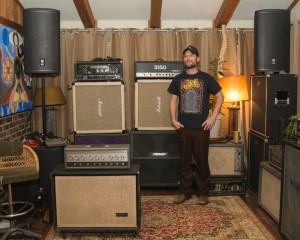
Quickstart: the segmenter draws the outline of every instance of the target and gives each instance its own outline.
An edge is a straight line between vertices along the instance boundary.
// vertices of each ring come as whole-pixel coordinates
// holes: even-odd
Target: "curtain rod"
[[[75,32],[75,33],[82,32],[88,32],[91,30],[87,29],[77,29],[76,27]],[[134,29],[133,32],[147,32],[150,30],[146,29]],[[125,32],[125,29],[112,29],[113,33],[116,32]],[[208,29],[196,29],[196,33],[199,32],[207,32],[210,30]],[[97,33],[103,33],[109,31],[106,29],[97,29]],[[178,32],[186,32],[190,31],[190,29],[178,29]],[[159,29],[156,31],[161,32],[167,32],[171,29]],[[243,34],[245,32],[250,32],[255,30],[253,29],[246,29],[242,30]],[[60,31],[64,34],[66,29],[61,29]],[[231,31],[230,29],[226,29],[226,32],[230,33]],[[221,29],[217,29],[217,32],[221,32],[222,31]]]

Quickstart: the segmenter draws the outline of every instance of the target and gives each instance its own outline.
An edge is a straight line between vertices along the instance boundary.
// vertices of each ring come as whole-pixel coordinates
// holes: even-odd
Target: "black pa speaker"
[[[290,11],[281,9],[266,9],[264,10],[259,10],[255,12],[254,23],[254,49],[255,71],[257,73],[264,73],[268,72],[271,73],[283,71],[288,73],[290,70]]]
[[[30,74],[58,74],[60,71],[60,12],[54,9],[34,8],[24,9],[24,20],[23,18],[24,26],[24,67],[25,73]]]

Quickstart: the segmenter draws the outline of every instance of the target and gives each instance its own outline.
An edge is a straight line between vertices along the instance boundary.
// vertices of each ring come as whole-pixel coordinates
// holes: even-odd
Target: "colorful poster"
[[[2,117],[19,112],[31,110],[33,107],[32,79],[24,73],[24,64],[23,43],[23,39],[20,33],[15,30],[0,24],[0,58],[1,62],[0,69],[1,78],[0,83],[0,117]]]

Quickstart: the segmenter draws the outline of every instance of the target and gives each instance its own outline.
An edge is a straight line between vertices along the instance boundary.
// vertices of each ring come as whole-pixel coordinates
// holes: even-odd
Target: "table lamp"
[[[52,131],[53,136],[57,136],[57,109],[53,106],[63,105],[67,103],[65,98],[60,87],[46,87],[45,90],[45,96],[46,116],[46,124],[44,123],[46,127],[46,134],[51,133]],[[41,107],[42,105],[42,88],[37,88],[34,100],[34,106],[37,107]]]
[[[247,85],[245,76],[230,76],[232,77],[227,77],[219,79],[219,84],[221,85],[223,94],[224,94],[224,102],[231,102],[232,106],[228,107],[229,111],[228,124],[228,138],[231,139],[233,138],[233,131],[238,131],[238,116],[239,104],[236,102],[248,100],[249,99],[248,94]]]

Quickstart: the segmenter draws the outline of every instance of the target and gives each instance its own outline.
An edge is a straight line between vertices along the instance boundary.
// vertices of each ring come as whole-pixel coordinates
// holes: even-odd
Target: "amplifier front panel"
[[[72,89],[73,91],[73,109],[74,131],[77,133],[111,133],[122,132],[125,128],[125,110],[124,89],[124,85],[120,82],[100,82],[94,83],[88,82],[90,83],[75,83]]]

